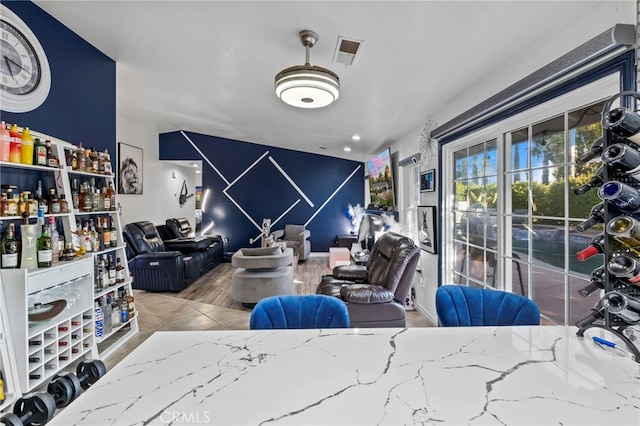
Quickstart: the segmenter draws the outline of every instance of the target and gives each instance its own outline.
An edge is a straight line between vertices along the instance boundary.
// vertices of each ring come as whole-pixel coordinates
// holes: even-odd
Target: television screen
[[[386,148],[384,151],[367,161],[367,169],[369,182],[370,198],[371,204],[381,207],[395,207],[395,202],[393,176],[390,153],[390,149]]]

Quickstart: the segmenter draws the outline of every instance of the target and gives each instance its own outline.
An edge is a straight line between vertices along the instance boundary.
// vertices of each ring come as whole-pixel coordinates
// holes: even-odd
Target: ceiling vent
[[[364,42],[363,40],[358,40],[339,36],[338,39],[335,54],[333,60],[333,62],[342,64],[346,66],[354,65],[357,56],[361,53]]]

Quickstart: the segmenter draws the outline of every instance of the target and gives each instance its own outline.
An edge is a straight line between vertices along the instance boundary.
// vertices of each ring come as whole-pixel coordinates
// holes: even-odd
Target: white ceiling
[[[444,106],[457,102],[466,109],[474,105],[464,105],[464,93],[509,62],[524,49],[542,42],[568,22],[588,12],[594,2],[386,1],[277,1],[51,1],[35,0],[36,4],[117,62],[119,115],[138,116],[161,133],[181,129],[211,135],[361,160],[420,128]],[[323,109],[302,110],[291,107],[278,100],[273,91],[274,77],[283,68],[304,63],[304,49],[297,36],[301,29],[311,29],[319,34],[319,42],[311,51],[311,64],[331,69],[340,76],[341,94],[337,102]],[[348,67],[332,62],[339,36],[365,40],[355,65]],[[349,141],[352,134],[362,135],[359,143]],[[354,149],[349,153],[342,150],[347,144]],[[504,87],[514,82],[505,80]]]

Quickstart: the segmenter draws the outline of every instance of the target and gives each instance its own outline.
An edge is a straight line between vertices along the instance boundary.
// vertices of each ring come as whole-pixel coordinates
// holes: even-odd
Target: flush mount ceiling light
[[[309,65],[309,49],[316,44],[319,37],[315,32],[308,30],[303,30],[299,34],[302,43],[306,50],[306,60],[304,65],[286,68],[277,74],[275,78],[275,91],[278,97],[286,103],[299,108],[319,108],[327,106],[339,98],[339,77],[331,71],[321,67]]]

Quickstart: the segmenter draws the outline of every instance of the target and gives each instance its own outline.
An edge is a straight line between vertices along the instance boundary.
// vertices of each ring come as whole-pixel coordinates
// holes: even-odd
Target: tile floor
[[[104,361],[108,371],[129,353],[156,331],[225,330],[248,330],[251,310],[245,309],[241,310],[225,308],[179,298],[166,293],[157,293],[135,290],[134,295],[138,316],[139,332]],[[423,327],[434,326],[426,318],[416,311],[407,311],[407,326],[412,327]]]

